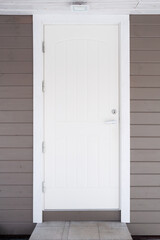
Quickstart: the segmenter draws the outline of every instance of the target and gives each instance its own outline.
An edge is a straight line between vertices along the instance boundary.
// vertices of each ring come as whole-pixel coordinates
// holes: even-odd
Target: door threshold
[[[104,211],[83,211],[55,211],[49,210],[51,211],[43,211],[43,221],[120,221],[121,217],[121,211],[117,210],[113,210],[109,211],[108,210]]]

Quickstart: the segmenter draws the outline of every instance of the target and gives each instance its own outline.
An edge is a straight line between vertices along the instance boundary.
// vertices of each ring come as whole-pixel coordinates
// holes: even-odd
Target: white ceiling
[[[160,0],[86,0],[86,1],[89,6],[89,10],[88,14],[160,14]],[[23,14],[46,13],[63,13],[65,12],[67,14],[71,12],[70,7],[72,0],[0,0],[0,14]]]

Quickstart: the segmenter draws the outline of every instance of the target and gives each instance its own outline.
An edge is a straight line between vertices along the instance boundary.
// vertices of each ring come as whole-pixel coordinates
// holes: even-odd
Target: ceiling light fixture
[[[87,12],[89,9],[89,5],[88,7],[87,2],[79,1],[74,1],[73,3],[72,1],[71,8],[72,12]]]

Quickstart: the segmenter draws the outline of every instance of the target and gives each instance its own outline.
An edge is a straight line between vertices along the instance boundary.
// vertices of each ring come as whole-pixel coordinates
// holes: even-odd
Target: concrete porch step
[[[30,238],[30,240],[131,240],[132,238],[125,223],[116,222],[94,221],[61,221],[62,222],[56,221],[52,221],[54,222],[44,222],[41,224],[37,224]]]

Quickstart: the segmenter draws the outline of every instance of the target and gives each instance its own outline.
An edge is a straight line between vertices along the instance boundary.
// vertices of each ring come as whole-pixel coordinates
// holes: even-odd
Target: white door
[[[63,25],[45,25],[44,30],[45,51],[44,58],[44,74],[45,84],[44,107],[45,111],[44,120],[44,134],[46,147],[44,159],[44,176],[45,182],[44,209],[61,210],[118,209],[119,207],[119,52],[118,25]]]

